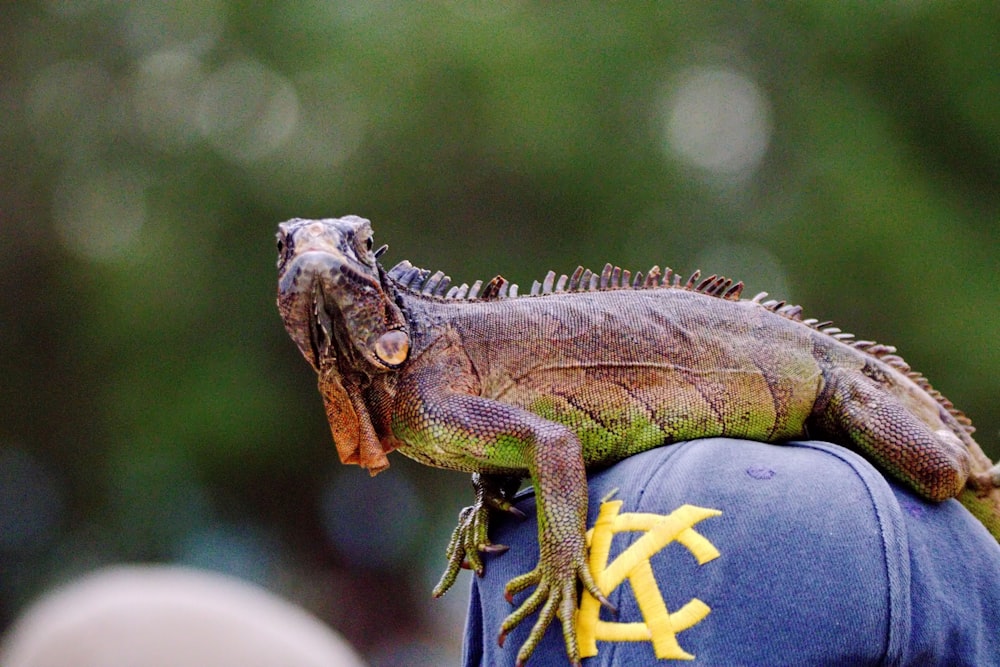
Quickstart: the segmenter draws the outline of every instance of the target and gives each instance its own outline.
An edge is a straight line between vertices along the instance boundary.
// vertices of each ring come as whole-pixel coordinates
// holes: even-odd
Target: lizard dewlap
[[[452,287],[447,276],[401,263],[387,270],[379,262],[369,221],[353,215],[337,219],[291,220],[278,226],[278,306],[289,334],[318,375],[320,391],[341,461],[367,467],[373,474],[388,467],[387,453],[394,449],[425,464],[474,473],[475,504],[463,511],[448,550],[448,567],[434,594],[443,594],[452,584],[463,561],[482,573],[481,552],[499,549],[487,539],[489,508],[509,509],[518,478],[531,477],[537,501],[539,556],[536,568],[509,581],[507,596],[535,588],[498,628],[501,642],[516,625],[538,610],[538,617],[518,653],[518,662],[525,662],[552,621],[559,618],[569,660],[580,662],[575,626],[578,581],[596,601],[609,605],[586,561],[587,471],[665,444],[716,436],[771,442],[819,436],[850,447],[931,501],[957,497],[1000,539],[1000,473],[973,439],[970,421],[887,346],[856,339],[825,322],[802,318],[801,308],[759,296],[741,300],[742,284],[719,276],[681,278],[668,269],[634,273],[607,265],[600,274],[580,269],[568,276],[550,273],[524,296],[503,277]]]

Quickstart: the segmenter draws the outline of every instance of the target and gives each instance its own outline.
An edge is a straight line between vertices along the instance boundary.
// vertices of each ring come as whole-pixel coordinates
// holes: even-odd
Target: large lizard
[[[386,454],[394,449],[425,464],[473,473],[476,504],[463,510],[447,551],[449,565],[434,593],[440,596],[450,587],[463,563],[482,574],[482,552],[504,550],[487,539],[489,510],[514,511],[509,500],[521,477],[530,476],[536,492],[540,554],[537,567],[507,583],[507,598],[534,586],[534,592],[502,622],[499,639],[536,610],[539,615],[516,660],[524,664],[554,618],[559,618],[570,662],[580,662],[574,627],[578,584],[610,608],[586,561],[587,469],[676,441],[723,435],[770,442],[821,436],[853,448],[930,500],[958,497],[1000,541],[1000,473],[972,438],[971,422],[887,346],[854,338],[827,323],[801,317],[801,308],[759,296],[741,301],[742,284],[718,276],[681,278],[668,269],[634,274],[609,265],[599,274],[579,269],[570,276],[549,274],[524,297],[505,278],[452,287],[449,278],[402,262],[386,271],[378,260],[385,248],[374,249],[371,224],[363,218],[348,216],[339,219],[291,220],[278,226],[278,306],[289,334],[319,376],[319,387],[341,462],[362,465],[374,475],[389,466]]]

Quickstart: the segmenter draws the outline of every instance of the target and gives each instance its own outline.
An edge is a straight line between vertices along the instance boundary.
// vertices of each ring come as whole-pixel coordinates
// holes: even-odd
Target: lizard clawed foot
[[[442,597],[454,583],[461,568],[472,570],[481,576],[484,570],[484,565],[481,554],[499,554],[508,550],[509,546],[490,543],[488,536],[489,513],[491,509],[496,509],[521,518],[525,518],[525,514],[512,505],[509,499],[516,490],[521,480],[516,478],[500,477],[475,474],[472,480],[476,495],[475,503],[462,509],[459,515],[458,524],[452,534],[446,552],[448,566],[433,591],[434,597]]]
[[[541,560],[534,570],[514,578],[506,585],[505,598],[513,605],[513,595],[535,585],[535,591],[503,621],[497,643],[502,647],[508,634],[527,617],[540,608],[538,618],[517,655],[517,665],[523,665],[538,645],[551,622],[558,617],[561,624],[568,657],[573,665],[580,664],[579,649],[576,634],[577,592],[577,579],[581,581],[587,591],[613,612],[617,611],[596,584],[582,556],[568,563],[553,558]]]
[[[464,507],[460,512],[458,524],[452,534],[446,552],[448,566],[432,592],[434,597],[440,597],[446,593],[457,579],[458,572],[462,569],[474,570],[481,577],[484,567],[480,552],[498,553],[507,550],[506,545],[492,545],[487,539],[488,511],[483,505]]]

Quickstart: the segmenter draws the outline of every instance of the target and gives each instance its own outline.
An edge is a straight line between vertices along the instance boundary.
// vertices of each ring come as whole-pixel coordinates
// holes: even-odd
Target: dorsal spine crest
[[[527,296],[542,296],[552,294],[609,290],[671,288],[696,292],[732,301],[739,300],[744,284],[715,274],[701,280],[701,271],[694,271],[685,282],[669,268],[662,270],[656,265],[647,272],[633,272],[607,263],[599,274],[579,266],[572,274],[557,275],[554,271],[549,271],[541,282],[535,280]],[[403,290],[423,296],[454,300],[494,300],[519,296],[519,286],[498,275],[484,285],[482,281],[476,281],[471,287],[467,284],[452,286],[450,277],[440,271],[434,272],[412,266],[408,261],[402,261],[387,273]]]
[[[669,268],[662,269],[655,265],[647,273],[630,271],[608,263],[599,274],[580,266],[571,274],[558,274],[550,270],[541,282],[534,281],[527,296],[540,296],[564,293],[627,289],[635,290],[664,288],[681,289],[733,301],[740,300],[744,284],[715,274],[702,279],[700,271],[695,271],[683,283],[680,276]],[[520,296],[519,286],[498,275],[485,284],[477,280],[471,287],[467,284],[452,286],[450,277],[440,271],[433,272],[415,267],[405,259],[390,269],[387,274],[404,290],[421,296],[451,300],[495,300]]]

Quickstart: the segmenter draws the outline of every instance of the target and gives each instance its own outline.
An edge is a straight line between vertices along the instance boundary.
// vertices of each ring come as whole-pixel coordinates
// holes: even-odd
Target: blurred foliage
[[[0,324],[3,418],[0,439],[0,628],[43,587],[98,564],[142,559],[190,562],[251,577],[297,600],[332,623],[376,663],[390,664],[411,643],[431,637],[455,660],[464,601],[426,603],[454,514],[467,497],[463,476],[426,469],[394,456],[394,468],[376,481],[338,465],[311,374],[283,330],[274,306],[274,225],[285,218],[359,214],[372,219],[389,263],[405,258],[469,282],[498,273],[526,285],[546,271],[615,263],[642,270],[655,263],[732,275],[861,335],[893,344],[978,424],[980,441],[993,457],[1000,455],[1000,407],[992,393],[1000,377],[998,254],[1000,206],[1000,10],[994,2],[775,3],[301,2],[52,0],[8,4],[0,15]]]

